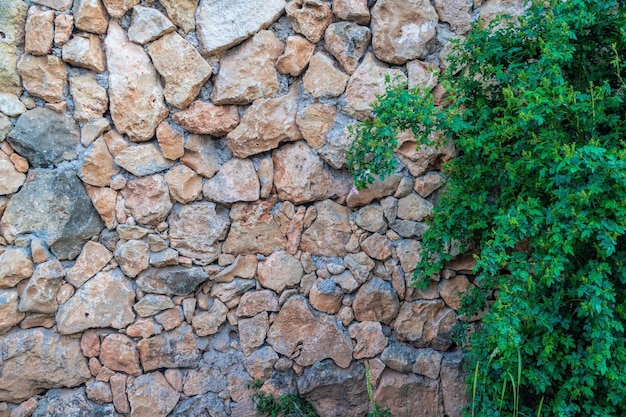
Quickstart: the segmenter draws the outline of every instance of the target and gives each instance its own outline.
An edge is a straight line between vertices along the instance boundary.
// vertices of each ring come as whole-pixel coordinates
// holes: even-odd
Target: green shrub
[[[260,390],[262,383],[261,381],[257,381],[247,387],[253,389],[253,393],[252,398],[255,404],[255,408],[257,412],[266,413],[270,417],[318,417],[311,404],[303,399],[295,392],[283,395],[277,398]]]
[[[485,307],[487,298],[493,298],[478,330],[470,334],[467,349],[470,386],[478,363],[480,371],[475,398],[475,415],[510,416],[516,407],[520,415],[536,415],[540,405],[545,416],[626,416],[626,351],[624,326],[626,322],[626,64],[626,2],[622,0],[553,0],[529,2],[527,13],[514,24],[493,23],[484,29],[477,25],[462,43],[457,44],[448,68],[439,77],[449,96],[448,107],[435,107],[431,95],[393,83],[374,104],[374,117],[359,124],[353,131],[354,143],[347,156],[357,188],[363,188],[376,177],[390,174],[397,167],[393,156],[397,133],[410,128],[420,144],[437,144],[433,137],[454,141],[459,156],[444,166],[447,184],[440,194],[430,228],[423,238],[423,255],[415,276],[424,285],[442,269],[452,246],[478,251],[474,286],[463,298],[462,312],[468,317]],[[516,401],[505,401],[500,411],[503,382],[517,373],[522,362],[519,380],[515,379]]]

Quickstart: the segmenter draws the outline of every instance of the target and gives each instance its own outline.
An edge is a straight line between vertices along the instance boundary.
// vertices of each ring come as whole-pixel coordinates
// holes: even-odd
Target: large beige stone
[[[350,183],[344,173],[332,171],[324,163],[315,152],[304,142],[300,141],[293,144],[285,145],[273,153],[274,173],[274,184],[278,192],[279,197],[283,200],[288,200],[295,204],[310,202],[346,195],[349,191]]]
[[[25,316],[24,312],[19,312],[18,308],[19,300],[18,291],[14,289],[8,289],[6,290],[0,290],[0,335],[5,333],[14,326],[20,323]]]
[[[102,0],[74,0],[73,11],[75,28],[88,32],[99,34],[105,34],[108,26],[108,15],[101,1]]]
[[[90,185],[101,187],[109,186],[113,175],[117,174],[120,170],[113,164],[113,158],[110,153],[104,139],[101,137],[94,141],[91,147],[87,150],[79,175],[84,182]]]
[[[338,22],[330,25],[326,30],[324,40],[324,45],[326,50],[337,59],[347,74],[353,74],[357,67],[361,58],[364,54],[368,47],[371,39],[371,32],[369,28],[352,22]]]
[[[268,312],[277,312],[280,310],[279,305],[279,300],[277,294],[269,290],[256,291],[246,292],[241,298],[236,311],[237,316],[242,317],[251,317],[265,311]]]
[[[55,10],[62,12],[68,10],[72,5],[72,0],[34,0],[33,3],[48,7]]]
[[[260,30],[266,28],[279,18],[284,12],[285,0],[202,0],[196,11],[197,36],[200,44],[200,49],[203,55],[214,55],[226,49],[239,43]]]
[[[230,210],[230,216],[232,223],[223,247],[224,253],[235,253],[244,255],[262,253],[260,254],[269,255],[276,249],[280,249],[284,248],[286,242],[286,238],[281,232],[280,225],[271,213],[276,200],[265,200],[258,203],[235,203]]]
[[[128,29],[128,34],[129,40],[143,45],[156,39],[166,34],[176,30],[174,24],[162,13],[158,9],[138,5],[133,8],[132,21],[131,25]]]
[[[268,312],[261,312],[251,318],[239,320],[238,325],[239,335],[241,343],[241,348],[245,356],[248,356],[264,343],[269,327]]]
[[[67,85],[67,73],[65,65],[61,59],[52,55],[40,56],[36,56],[25,54],[21,58],[18,64],[18,69],[22,78],[22,82],[25,89],[32,95],[40,98],[50,103],[55,103],[64,99],[64,91]]]
[[[331,358],[339,367],[346,368],[350,365],[352,357],[352,345],[351,340],[345,330],[332,316],[314,311],[303,296],[295,296],[288,299],[276,317],[267,335],[267,342],[276,352],[291,358],[298,364],[302,366],[308,366],[327,358]]]
[[[315,50],[315,45],[299,35],[292,35],[287,38],[283,54],[279,57],[276,63],[276,67],[281,74],[288,74],[294,77],[299,76],[304,70],[308,64]]]
[[[428,170],[440,168],[441,164],[451,159],[456,155],[456,151],[452,142],[442,143],[438,145],[432,146],[423,145],[417,146],[417,142],[411,131],[406,131],[398,134],[398,146],[396,150],[396,154],[398,158],[408,169],[412,176],[418,177],[426,173]],[[434,136],[428,139],[436,140]]]
[[[309,67],[303,78],[303,85],[306,91],[312,95],[315,99],[324,98],[331,98],[339,96],[344,92],[349,79],[349,76],[339,69],[331,58],[323,52],[319,52],[314,55],[309,63]]]
[[[230,50],[222,56],[220,63],[220,70],[215,80],[211,98],[214,104],[220,105],[229,104],[238,104],[243,105],[248,104],[259,98],[272,97],[278,92],[279,85],[275,65],[278,58],[282,53],[284,48],[284,43],[278,39],[274,33],[268,30],[262,30],[251,39],[236,48]]]
[[[147,54],[142,47],[129,41],[124,30],[113,20],[110,25],[104,42],[109,74],[109,95],[111,116],[118,131],[127,135],[132,141],[145,141],[153,138],[157,125],[167,116],[168,111],[163,100],[163,90],[156,71]]]
[[[209,135],[218,137],[226,135],[236,128],[240,121],[239,113],[236,106],[217,106],[211,103],[198,100],[193,102],[187,109],[175,113],[172,117],[173,121],[185,129],[192,133]]]
[[[371,202],[394,194],[397,189],[402,177],[396,174],[385,177],[384,181],[378,180],[369,185],[367,189],[359,191],[358,193],[351,192],[347,198],[347,205],[350,207],[358,207],[369,204]]]
[[[147,48],[153,63],[159,73],[165,81],[164,97],[169,104],[177,108],[185,108],[194,100],[209,77],[212,73],[212,68],[200,55],[189,42],[174,32],[165,35],[150,44]]]
[[[195,200],[202,190],[202,178],[191,169],[183,165],[180,165],[173,168],[165,174],[164,178],[167,183],[172,199],[183,204],[189,203]]]
[[[319,278],[312,286],[308,295],[311,306],[318,310],[318,311],[330,314],[335,314],[340,310],[342,301],[344,294],[341,288],[331,279],[323,279]]]
[[[246,111],[238,127],[228,134],[228,146],[235,156],[242,158],[276,148],[280,142],[297,140],[302,138],[301,134],[296,123],[296,113],[298,108],[297,99],[297,86],[292,86],[288,95],[273,99],[258,99]]]
[[[244,278],[254,278],[257,272],[258,260],[255,255],[240,255],[235,258],[234,262],[214,276],[215,282],[230,282],[237,277]]]
[[[317,217],[310,227],[304,231],[300,244],[300,249],[313,255],[326,256],[344,256],[347,254],[346,245],[352,233],[349,222],[350,210],[346,207],[338,204],[331,200],[315,202],[314,206],[317,211]]]
[[[438,78],[434,73],[439,71],[438,67],[432,64],[417,60],[406,62],[408,81],[408,86],[410,89],[415,88],[420,88],[426,91],[429,91],[437,85]]]
[[[29,278],[33,275],[34,270],[33,263],[29,256],[22,250],[17,248],[16,248],[10,248],[0,255],[0,288],[10,288],[16,286],[19,282]]]
[[[27,312],[49,314],[56,313],[58,306],[56,299],[57,292],[63,283],[64,272],[61,263],[57,260],[53,260],[38,265],[33,275],[29,280],[22,293],[19,306],[20,312]]]
[[[186,34],[194,30],[196,25],[195,20],[195,13],[199,0],[159,0],[165,9],[168,16],[176,26],[180,27]]]
[[[66,271],[66,280],[77,288],[81,286],[94,275],[104,268],[112,258],[112,253],[101,244],[96,242],[89,241],[84,246],[74,265]]]
[[[17,69],[18,57],[24,42],[25,33],[24,32],[25,23],[27,16],[28,6],[26,2],[18,1],[4,0],[0,5],[0,26],[4,35],[0,47],[0,91],[18,96],[21,95],[22,89],[19,73]]]
[[[54,11],[50,10],[42,10],[40,7],[34,6],[29,9],[26,24],[25,51],[33,55],[46,55],[50,53],[52,46],[54,35]]]
[[[18,403],[42,392],[47,389],[79,386],[87,381],[91,376],[86,361],[82,355],[80,347],[80,339],[61,336],[52,331],[40,327],[26,330],[14,330],[0,337],[0,352],[3,358],[2,371],[0,378],[0,400]]]
[[[12,117],[17,117],[26,112],[26,107],[17,96],[10,94],[0,92],[0,112],[7,116]]]
[[[242,201],[255,201],[259,199],[260,186],[258,177],[254,168],[252,161],[245,159],[232,158],[221,167],[219,172],[212,178],[206,181],[203,187],[203,196],[208,200],[221,204],[227,204]]]
[[[428,0],[380,0],[373,7],[371,13],[371,26],[373,34],[372,42],[374,53],[378,59],[393,64],[400,65],[410,60],[422,57],[425,47],[435,37],[438,19],[435,9]]]
[[[207,311],[198,312],[192,319],[192,325],[196,334],[201,337],[212,335],[218,332],[220,328],[226,321],[228,309],[224,303],[218,299],[215,299]]]
[[[70,77],[69,83],[70,85],[70,92],[75,105],[74,117],[76,121],[81,122],[89,121],[101,117],[108,108],[108,98],[106,89],[99,85],[92,73]]]
[[[499,16],[504,14],[509,16],[515,20],[516,17],[521,16],[524,12],[528,3],[522,0],[487,0],[481,5],[480,11],[481,25],[485,27],[494,19]]]
[[[332,21],[332,16],[331,9],[325,1],[319,0],[293,0],[286,5],[285,10],[294,30],[299,33],[305,36],[310,42],[315,43],[319,42],[322,38],[325,30]]]
[[[170,246],[178,251],[181,255],[189,257],[199,264],[206,265],[216,260],[221,251],[221,241],[226,237],[230,224],[230,220],[222,208],[211,202],[197,202],[183,206],[176,205],[168,218],[170,229]]]
[[[74,66],[89,69],[97,73],[103,73],[106,69],[105,55],[102,49],[99,35],[87,33],[80,33],[73,36],[62,48],[62,57],[64,61]]]
[[[169,197],[169,192],[166,181],[159,175],[152,175],[154,176],[138,178],[128,181],[127,186],[120,192],[125,199],[125,205],[137,222],[143,224],[156,225],[163,221],[168,215],[172,207],[172,204]]]
[[[370,53],[368,53],[351,77],[344,96],[346,103],[342,111],[352,117],[363,120],[371,116],[371,103],[376,99],[376,95],[381,95],[385,93],[385,79],[387,77],[398,82],[402,82],[406,81],[406,76],[398,69],[391,69],[386,65],[379,61]]]
[[[420,222],[431,215],[434,208],[434,205],[429,201],[424,199],[415,193],[410,193],[410,194],[398,200],[398,218]]]
[[[218,155],[217,150],[212,139],[207,136],[191,135],[187,140],[184,146],[185,151],[184,156],[180,159],[181,163],[194,170],[197,174],[207,178],[211,178],[219,171],[220,165],[220,159]]]
[[[166,417],[175,407],[180,397],[180,393],[173,389],[169,384],[161,372],[158,371],[142,375],[127,384],[127,392],[131,410],[130,417]]]
[[[9,156],[0,150],[0,178],[2,178],[2,182],[0,184],[0,195],[13,194],[20,188],[26,179],[26,175],[17,171]]]
[[[388,339],[383,333],[380,322],[372,321],[363,321],[363,322],[351,324],[349,328],[349,334],[356,342],[353,354],[354,359],[372,358],[382,353],[387,345]]]
[[[298,285],[304,273],[300,261],[292,255],[282,250],[273,253],[264,260],[259,263],[258,268],[258,280],[261,285],[274,291],[280,293],[286,288],[294,287]]]
[[[148,268],[149,264],[149,248],[148,243],[142,240],[131,240],[127,242],[119,244],[115,251],[114,256],[124,274],[129,277],[134,278],[142,271]]]
[[[197,366],[200,358],[200,354],[198,350],[196,340],[192,328],[188,325],[184,325],[176,329],[140,341],[137,346],[144,371],[149,371],[162,368],[192,368]]]

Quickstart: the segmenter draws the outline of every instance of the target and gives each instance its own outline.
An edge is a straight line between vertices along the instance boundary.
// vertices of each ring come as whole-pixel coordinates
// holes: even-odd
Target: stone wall
[[[401,163],[397,174],[360,193],[353,189],[343,154],[351,142],[347,127],[370,115],[369,103],[383,90],[386,75],[432,90],[437,101],[445,94],[429,71],[444,65],[449,37],[463,36],[478,13],[487,19],[504,10],[518,14],[522,4],[511,0],[381,0],[291,0],[31,0],[0,0],[0,416],[255,416],[247,383],[261,379],[264,391],[279,395],[297,390],[323,416],[364,416],[368,408],[365,367],[370,366],[376,400],[396,415],[458,417],[465,402],[461,354],[450,338],[457,319],[458,293],[468,286],[472,262],[460,255],[425,292],[408,285],[420,253],[420,238],[444,180],[438,169],[441,162],[454,156],[454,147],[416,149],[414,138],[405,134],[396,153]]]

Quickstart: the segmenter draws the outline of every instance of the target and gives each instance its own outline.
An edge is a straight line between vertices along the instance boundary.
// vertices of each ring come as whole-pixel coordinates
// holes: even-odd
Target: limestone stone
[[[379,260],[384,261],[391,257],[392,253],[392,248],[391,241],[385,236],[378,233],[374,233],[367,238],[361,243],[361,247],[366,254],[371,258]]]
[[[4,1],[0,6],[0,26],[4,35],[0,47],[0,91],[18,96],[21,95],[22,89],[19,73],[16,66],[24,41],[24,27],[27,16],[28,4],[22,1]]]
[[[470,14],[472,7],[472,1],[461,0],[447,1],[437,0],[435,3],[435,8],[440,20],[449,23],[452,29],[456,34],[461,35],[467,33],[471,28],[471,18]]]
[[[434,379],[439,378],[443,355],[442,353],[429,348],[417,349],[412,370],[412,372],[419,375],[423,375],[429,378]]]
[[[136,281],[139,288],[148,293],[172,295],[186,295],[192,293],[197,286],[209,279],[208,274],[199,267],[169,266],[162,268],[150,268],[139,274]]]
[[[414,190],[418,193],[420,197],[425,198],[429,196],[435,191],[439,189],[445,183],[445,179],[441,173],[437,172],[429,172],[424,175],[420,177],[415,179]]]
[[[122,334],[111,334],[104,338],[101,345],[101,351],[99,357],[102,365],[114,371],[120,371],[132,375],[138,375],[142,373],[139,363],[139,355],[136,346],[132,339]]]
[[[421,244],[419,241],[411,239],[404,239],[397,242],[396,247],[396,252],[399,259],[402,267],[404,271],[408,273],[414,271],[418,263],[421,259],[421,253],[422,249]]]
[[[72,37],[62,48],[62,57],[64,61],[74,66],[89,69],[97,73],[103,73],[106,69],[105,57],[101,47],[101,42],[99,36],[95,34],[85,33],[79,33]]]
[[[176,160],[184,155],[184,147],[183,143],[184,139],[184,134],[173,129],[170,124],[166,122],[161,122],[156,129],[156,134],[159,146],[164,157],[171,160]]]
[[[25,32],[26,32],[25,41],[25,51],[33,55],[46,55],[50,53],[54,35],[54,11],[50,10],[44,10],[37,6],[33,6],[28,11]]]
[[[289,357],[302,366],[308,366],[327,358],[332,359],[340,368],[346,368],[350,366],[352,355],[352,343],[344,328],[335,321],[334,317],[321,313],[315,312],[303,296],[293,296],[287,300],[276,317],[268,333],[267,342],[276,352]]]
[[[146,339],[156,334],[160,334],[163,328],[151,318],[147,319],[138,319],[132,324],[126,328],[126,333],[129,337]]]
[[[194,201],[198,196],[202,190],[202,178],[196,174],[193,170],[183,165],[179,165],[172,168],[165,174],[164,178],[168,186],[171,198],[175,201],[185,204]]]
[[[300,261],[292,255],[282,250],[280,250],[273,253],[263,261],[259,262],[258,269],[258,280],[261,285],[274,291],[280,293],[286,288],[294,287],[298,285],[304,273]]]
[[[413,60],[406,63],[408,82],[408,86],[410,89],[418,87],[424,89],[425,91],[429,91],[437,85],[438,77],[433,73],[440,70],[435,65],[417,60]]]
[[[371,40],[371,33],[370,29],[352,22],[337,22],[329,25],[325,32],[324,45],[326,50],[337,59],[345,71],[350,75],[354,73]]]
[[[254,379],[265,380],[269,378],[278,359],[278,355],[268,345],[256,350],[244,359],[244,365],[249,375]]]
[[[406,373],[410,373],[417,357],[417,349],[409,345],[401,343],[392,343],[381,353],[380,359],[384,362],[386,366],[398,372]]]
[[[271,212],[275,202],[271,200],[266,200],[256,203],[236,203],[231,207],[230,216],[232,223],[223,247],[224,253],[236,253],[244,255],[259,253],[265,255],[269,255],[276,249],[284,248],[286,240],[284,235],[281,232],[280,225],[275,219]]]
[[[109,185],[113,176],[120,171],[113,163],[113,159],[103,138],[99,137],[85,153],[85,159],[81,167],[80,178],[87,184],[100,187],[104,187]]]
[[[273,153],[274,171],[274,184],[281,200],[288,200],[295,204],[299,204],[347,195],[350,184],[348,179],[342,172],[334,172],[326,166],[316,153],[303,140],[292,144],[285,145]]]
[[[260,198],[265,199],[269,198],[272,191],[274,177],[273,179],[274,169],[273,164],[273,160],[269,156],[262,159],[259,163],[257,171],[257,174],[259,178],[260,186]]]
[[[297,103],[297,88],[293,85],[288,95],[273,99],[258,99],[246,110],[239,125],[233,131],[228,134],[228,146],[235,156],[242,158],[276,148],[282,141],[293,141],[303,138],[296,123]]]
[[[218,299],[224,303],[230,304],[232,305],[231,301],[236,300],[246,292],[256,287],[256,280],[237,278],[232,281],[225,283],[216,283],[211,289],[210,296]]]
[[[369,409],[365,368],[362,364],[355,362],[345,369],[340,368],[330,360],[326,359],[306,369],[298,379],[298,391],[301,396],[312,404],[318,415],[327,416],[359,417],[365,415]]]
[[[363,321],[365,322],[351,324],[349,328],[349,333],[352,338],[356,340],[356,343],[353,354],[354,359],[372,358],[382,353],[387,345],[388,339],[383,333],[380,322],[372,321]]]
[[[147,144],[142,144],[128,147],[119,153],[115,158],[115,163],[126,170],[137,176],[145,176],[154,174],[165,170],[171,167],[172,163],[165,159],[159,149],[152,143]]]
[[[110,113],[117,130],[121,133],[126,134],[133,141],[145,141],[153,138],[157,125],[167,116],[168,111],[163,100],[163,90],[156,71],[147,54],[142,47],[129,41],[124,30],[113,20],[109,25],[108,31],[104,41],[109,77],[109,85]]]
[[[398,315],[400,304],[397,293],[389,282],[377,277],[374,277],[361,286],[356,295],[352,307],[354,311],[355,319],[359,321],[378,321],[384,324],[390,324],[393,319]]]
[[[326,144],[327,140],[326,136],[332,127],[334,123],[336,115],[336,108],[328,104],[320,103],[313,103],[297,114],[296,119],[297,124],[303,137],[312,148],[316,149],[320,149]]]
[[[399,69],[391,69],[386,65],[376,59],[372,53],[367,53],[360,64],[352,75],[348,83],[344,97],[346,103],[342,111],[346,114],[359,120],[363,120],[369,117],[371,113],[371,104],[376,98],[376,94],[381,95],[385,93],[385,78],[388,76],[391,80],[395,80],[400,83],[406,81],[406,77]]]
[[[126,393],[126,384],[127,376],[120,373],[116,373],[115,375],[111,376],[110,383],[112,394],[112,400],[115,408],[117,412],[122,413],[130,413],[130,407]]]
[[[102,117],[108,106],[108,97],[105,89],[99,85],[92,73],[70,77],[70,90],[75,106],[74,117],[76,121],[81,122],[89,121],[93,119]]]
[[[57,260],[53,260],[38,265],[22,292],[18,311],[48,314],[52,314],[56,312],[58,307],[56,300],[56,295],[58,290],[63,283],[64,272],[61,263]]]
[[[269,290],[259,290],[261,291],[246,292],[242,297],[238,305],[236,312],[237,316],[242,317],[251,317],[265,311],[268,312],[279,312],[279,300],[277,294]]]
[[[109,262],[113,258],[113,254],[105,247],[99,243],[89,241],[84,245],[82,250],[75,263],[71,268],[67,269],[65,279],[72,285],[77,288],[84,284],[87,280],[103,269]]]
[[[155,318],[156,321],[163,326],[164,330],[168,331],[174,329],[182,324],[183,318],[182,309],[179,307],[173,307],[162,312],[156,315]]]
[[[61,14],[56,16],[54,20],[54,45],[61,46],[68,42],[71,36],[74,26],[74,16],[70,14]]]
[[[131,410],[130,417],[136,417],[150,416],[159,417],[166,417],[175,407],[180,397],[180,393],[175,390],[170,386],[161,372],[158,371],[146,374],[140,376],[127,384],[127,393]]]
[[[30,278],[33,274],[34,270],[32,261],[26,252],[21,249],[15,248],[11,248],[0,254],[0,288],[8,288],[15,287],[19,282]]]
[[[121,18],[125,13],[139,3],[139,0],[102,0],[107,11],[110,16],[117,19]]]
[[[194,170],[197,174],[207,178],[213,177],[220,167],[220,161],[217,154],[217,150],[213,142],[209,137],[197,135],[191,135],[187,140],[185,144],[185,152],[180,162]]]
[[[39,417],[91,416],[97,417],[110,416],[119,417],[119,414],[115,413],[114,407],[110,404],[98,404],[87,397],[85,387],[71,389],[54,389],[47,392],[45,396],[39,397],[38,405],[32,416]]]
[[[312,57],[315,50],[315,45],[299,35],[291,35],[286,40],[284,52],[277,60],[276,65],[277,70],[282,74],[288,74],[294,77],[300,76],[304,70]]]
[[[259,199],[260,185],[253,163],[247,159],[232,158],[221,167],[219,172],[212,178],[205,182],[203,189],[203,194],[205,199],[222,204],[227,204],[239,201],[254,201]]]
[[[56,334],[51,330],[40,328],[35,328],[26,330],[14,329],[0,337],[0,351],[4,359],[0,381],[0,400],[19,403],[47,389],[63,387],[73,387],[85,383],[91,376],[81,352],[79,339],[72,338]],[[56,348],[50,350],[51,345]]]
[[[285,45],[271,31],[262,30],[251,39],[236,48],[231,49],[222,56],[220,62],[220,70],[214,83],[211,98],[212,102],[217,105],[236,104],[244,105],[251,103],[258,98],[273,97],[278,91],[279,86],[275,66],[276,61],[283,51]],[[203,0],[198,9],[197,16],[201,13],[204,4],[209,4],[208,0]],[[233,2],[229,1],[228,10],[225,6],[223,11],[235,9]],[[235,21],[242,22],[239,15]],[[263,8],[269,8],[266,1]],[[198,37],[202,39],[201,30]],[[272,0],[269,3],[279,1]],[[214,2],[218,4],[222,2]]]
[[[144,45],[168,33],[175,31],[176,28],[170,20],[158,10],[150,7],[145,7],[137,4],[133,9],[131,25],[128,29],[128,36],[130,41]]]
[[[13,124],[11,121],[11,119],[2,113],[0,113],[0,142],[5,140],[8,135],[13,128]]]
[[[12,162],[14,166],[16,171],[20,173],[27,173],[29,169],[29,164],[27,159],[15,153],[12,153],[9,158],[11,162]]]
[[[384,0],[376,3],[371,12],[371,26],[373,34],[372,44],[374,52],[377,58],[389,63],[399,65],[403,64],[407,61],[422,57],[426,45],[435,37],[438,18],[435,9],[428,0]]]
[[[349,271],[344,271],[339,274],[331,276],[332,281],[336,283],[340,287],[342,291],[348,294],[351,293],[358,288],[359,282],[355,279],[353,274]]]
[[[129,277],[134,278],[142,271],[148,268],[149,264],[149,248],[147,242],[138,240],[131,240],[127,242],[119,245],[115,251],[114,256],[124,274]]]
[[[422,198],[416,193],[412,193],[405,197],[398,200],[398,217],[402,219],[415,221],[419,222],[430,216],[434,207],[432,203]]]
[[[24,88],[33,96],[40,98],[50,103],[56,103],[64,100],[64,91],[67,85],[67,73],[65,65],[61,59],[53,55],[35,56],[24,53],[18,63],[18,68]]]
[[[294,0],[286,4],[285,10],[294,30],[299,33],[305,36],[310,42],[315,43],[319,42],[322,38],[327,27],[332,21],[332,15],[330,7],[323,0]]]
[[[370,184],[367,189],[359,191],[358,193],[350,193],[347,198],[347,205],[350,207],[358,207],[366,205],[376,200],[392,195],[397,189],[402,177],[394,174],[386,177],[383,181],[379,179]]]
[[[105,118],[98,118],[84,124],[81,128],[81,144],[87,148],[92,143],[106,131],[110,130],[110,125],[109,121]]]
[[[179,265],[179,256],[178,252],[170,248],[161,251],[155,252],[151,252],[149,258],[149,262],[151,266],[161,267],[164,266]]]
[[[349,80],[349,76],[337,68],[333,60],[326,54],[322,52],[317,52],[310,61],[308,69],[303,78],[303,84],[306,91],[311,94],[317,99],[322,98],[330,98],[337,97],[343,93]]]
[[[115,205],[117,197],[117,192],[107,187],[96,187],[85,185],[85,189],[95,208],[107,228],[110,229],[114,229],[117,223],[115,217]]]
[[[332,10],[335,16],[341,20],[353,21],[360,24],[368,24],[370,19],[370,13],[367,0],[333,0]]]
[[[331,200],[325,200],[314,203],[318,215],[314,222],[303,234],[301,240],[300,247],[303,251],[320,256],[345,256],[347,253],[345,246],[351,235],[351,229],[349,223],[349,219],[350,211],[347,207],[339,205]]]
[[[461,417],[464,409],[467,407],[468,399],[463,382],[466,378],[466,374],[464,368],[464,360],[462,352],[457,350],[445,354],[441,363],[441,370],[440,374],[441,382],[441,389],[443,400],[443,404],[444,412],[451,417]]]
[[[115,269],[98,273],[77,290],[73,297],[60,307],[56,315],[58,330],[60,334],[70,334],[80,332],[90,328],[109,327],[117,329],[123,328],[134,321],[135,315],[132,310],[135,295],[132,282],[123,276],[119,269]]]
[[[238,325],[239,334],[241,346],[244,355],[248,356],[265,342],[266,335],[269,328],[268,313],[266,312],[261,312],[251,318],[243,319],[239,320]]]
[[[125,199],[125,206],[130,212],[137,222],[141,224],[156,225],[166,219],[172,207],[169,197],[169,192],[166,181],[159,175],[153,175],[148,177],[136,178],[128,181],[126,187],[120,192]]]
[[[437,350],[445,351],[452,345],[452,331],[457,321],[456,313],[451,309],[441,300],[419,300],[412,302],[405,302],[401,307],[394,326],[399,341],[409,342],[416,347],[430,347]]]
[[[385,222],[383,209],[380,204],[372,204],[364,207],[359,210],[355,218],[355,223],[360,227],[367,231],[375,233],[380,233],[384,231],[386,227],[386,222]]]
[[[156,69],[165,81],[164,96],[167,103],[177,108],[185,108],[194,100],[209,77],[212,73],[212,68],[200,55],[191,44],[177,33],[173,32],[162,36],[147,47],[148,52]]]
[[[12,241],[21,234],[34,232],[43,233],[46,237],[45,242],[59,260],[72,259],[78,255],[84,243],[102,230],[102,223],[98,214],[92,204],[75,172],[68,170],[64,171],[32,172],[21,190],[11,198],[0,222],[0,227],[6,239]]]
[[[439,404],[439,385],[438,381],[413,374],[404,374],[387,368],[382,374],[373,398],[377,403],[387,405],[392,415],[418,415],[426,417],[435,417],[443,414]]]
[[[203,55],[214,55],[241,42],[250,36],[269,26],[279,18],[284,12],[285,0],[252,1],[242,0],[220,0],[216,1],[202,0],[196,11],[197,38],[200,44],[200,50]]]
[[[172,415],[200,416],[209,409],[216,417],[227,417],[228,415],[224,403],[219,398],[217,394],[210,392],[204,394],[193,396],[179,402],[176,408],[172,411]]]
[[[232,264],[218,273],[213,279],[217,282],[231,282],[235,277],[246,278],[254,278],[257,272],[258,260],[255,255],[238,255],[235,259]]]
[[[193,102],[187,109],[175,113],[172,117],[173,121],[191,133],[203,134],[220,137],[226,135],[236,128],[240,121],[239,114],[237,106],[217,106],[211,103],[198,100]]]
[[[184,325],[174,330],[167,332],[139,341],[137,348],[139,352],[142,368],[147,372],[161,368],[192,368],[197,366],[200,356],[192,328],[188,325]]]
[[[437,169],[444,162],[454,157],[456,152],[452,143],[442,144],[439,146],[429,146],[421,145],[418,149],[414,136],[410,131],[399,133],[398,140],[400,144],[396,150],[396,154],[400,160],[409,170],[412,176],[419,177],[423,175],[430,169]],[[431,140],[437,140],[436,137],[431,137]]]
[[[85,389],[87,398],[99,404],[103,404],[112,401],[112,395],[110,386],[107,382],[99,381],[89,381],[86,385]]]
[[[89,358],[93,358],[99,356],[100,354],[101,343],[100,339],[99,330],[90,329],[86,331],[82,334],[80,344],[81,350],[84,356]]]
[[[225,238],[230,224],[230,220],[222,208],[211,202],[196,202],[188,205],[175,205],[168,219],[170,230],[170,245],[182,255],[191,258],[198,264],[206,265],[216,260],[220,252],[221,241]]]
[[[192,318],[192,325],[195,332],[200,337],[212,335],[218,332],[221,325],[225,323],[226,319],[226,315],[228,312],[228,308],[223,302],[218,299],[214,299],[208,311],[201,312]]]
[[[140,317],[148,317],[156,314],[164,310],[169,309],[174,307],[172,300],[168,297],[164,295],[148,294],[140,299],[133,307],[133,308],[137,313]]]
[[[178,27],[182,28],[185,33],[188,33],[195,29],[195,12],[198,4],[198,0],[158,0],[165,9],[168,16]]]
[[[74,22],[76,28],[87,32],[99,34],[105,34],[108,26],[108,15],[101,1],[102,0],[74,0],[73,10]]]
[[[18,307],[19,299],[17,290],[13,289],[7,289],[5,290],[0,290],[0,335],[4,334],[14,326],[20,323],[25,316],[24,312],[19,312]]]
[[[0,151],[0,178],[4,179],[0,185],[0,195],[12,194],[19,190],[26,179],[26,175],[17,171],[9,156],[4,153],[5,152]]]
[[[309,294],[309,300],[312,307],[319,311],[330,314],[334,314],[339,311],[344,294],[340,287],[332,279],[328,278],[329,279],[318,279],[311,288]]]
[[[520,0],[486,0],[480,8],[481,25],[485,27],[494,19],[498,16],[504,14],[511,17],[514,20],[519,16],[523,14],[525,10],[527,2]]]
[[[454,277],[443,281],[439,289],[440,296],[449,307],[457,312],[461,305],[461,296],[469,290],[470,283],[466,276],[462,275],[458,275]]]

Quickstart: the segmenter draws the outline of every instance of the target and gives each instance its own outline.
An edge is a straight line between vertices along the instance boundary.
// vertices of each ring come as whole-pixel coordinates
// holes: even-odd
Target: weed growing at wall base
[[[411,129],[420,144],[430,144],[435,136],[454,141],[459,156],[444,166],[447,184],[441,193],[430,228],[423,238],[423,256],[415,277],[424,285],[441,270],[451,244],[478,251],[474,285],[464,298],[462,312],[468,318],[491,302],[477,331],[472,332],[467,343],[469,387],[478,363],[481,381],[474,395],[474,416],[544,415],[549,416],[626,416],[626,81],[626,2],[622,0],[531,1],[525,15],[516,20],[494,21],[485,30],[478,24],[455,49],[448,67],[439,77],[449,96],[447,107],[436,107],[429,94],[394,84],[374,103],[373,117],[354,128],[354,144],[347,157],[358,188],[364,187],[378,176],[390,174],[397,167],[393,154],[399,132]],[[516,395],[513,401],[501,401],[504,386],[505,396]]]

